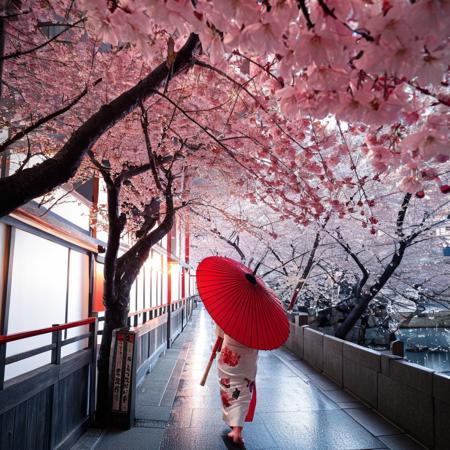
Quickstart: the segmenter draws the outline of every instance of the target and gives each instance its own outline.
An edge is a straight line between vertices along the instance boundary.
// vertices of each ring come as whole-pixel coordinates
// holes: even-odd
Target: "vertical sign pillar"
[[[185,227],[185,253],[184,258],[185,256],[185,262],[188,267],[186,276],[187,278],[187,287],[186,291],[187,291],[185,295],[190,298],[191,292],[191,282],[189,265],[190,261],[190,222],[189,209],[186,214]]]
[[[171,262],[172,246],[172,242],[173,226],[167,236],[167,284],[167,302],[168,306],[167,311],[167,348],[171,348],[171,311],[172,307],[171,303],[172,299],[172,285]]]
[[[121,428],[128,429],[134,425],[135,413],[136,381],[135,344],[137,337],[135,331],[131,331],[127,328],[113,330],[112,351],[112,355],[110,369],[110,385],[111,413],[111,421],[113,425]]]

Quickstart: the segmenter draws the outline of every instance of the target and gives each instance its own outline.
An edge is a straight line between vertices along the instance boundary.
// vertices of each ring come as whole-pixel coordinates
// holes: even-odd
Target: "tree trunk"
[[[171,198],[169,204],[169,212],[161,225],[147,236],[141,239],[122,257],[127,256],[120,265],[115,258],[108,259],[108,271],[114,272],[114,285],[112,289],[105,277],[105,292],[114,292],[116,296],[112,299],[104,296],[105,312],[105,320],[98,362],[97,420],[101,426],[108,422],[109,409],[109,370],[112,333],[114,329],[126,327],[129,307],[131,288],[147,258],[153,245],[169,232],[172,227],[174,213]],[[127,270],[121,271],[118,266],[125,266]],[[107,269],[105,263],[105,274]]]
[[[368,292],[359,297],[359,301],[350,312],[349,314],[335,332],[335,336],[344,340],[349,331],[353,328],[357,321],[362,315],[371,301],[373,300],[378,293],[385,285],[400,264],[403,258],[406,249],[409,244],[409,241],[405,240],[400,242],[399,249],[392,258],[390,264],[386,266],[382,274],[379,278],[378,281],[371,286]]]
[[[339,243],[355,261],[360,268],[363,274],[363,281],[359,282],[357,300],[359,300],[342,323],[335,332],[335,337],[345,339],[349,331],[353,328],[357,321],[362,315],[371,301],[373,300],[378,293],[385,285],[402,261],[406,249],[414,239],[414,235],[405,238],[403,230],[404,221],[412,194],[406,193],[403,199],[402,204],[398,212],[396,221],[397,229],[396,233],[400,240],[398,243],[398,249],[394,253],[389,264],[384,268],[383,272],[376,282],[363,294],[362,289],[369,277],[369,273],[359,260],[357,256],[351,251],[349,246],[342,243]]]
[[[100,425],[106,424],[108,420],[109,409],[109,370],[112,333],[114,329],[126,327],[129,309],[130,289],[119,289],[119,297],[113,302],[110,301],[106,302],[105,317],[104,325],[98,360],[98,386],[97,397],[96,420]]]
[[[345,319],[335,332],[335,336],[344,340],[351,329],[352,329],[358,320],[362,315],[366,309],[370,302],[374,297],[372,296],[364,295],[358,299],[359,301],[353,308]]]
[[[288,311],[292,310],[297,302],[298,295],[299,295],[313,266],[314,262],[315,254],[320,242],[320,232],[317,232],[307,263],[304,269],[300,280],[297,284],[292,295],[290,303],[288,307]]]

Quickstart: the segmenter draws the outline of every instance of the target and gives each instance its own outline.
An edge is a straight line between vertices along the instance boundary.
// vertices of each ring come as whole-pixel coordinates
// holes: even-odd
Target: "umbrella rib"
[[[248,301],[248,297],[247,292],[247,288],[246,290],[244,285],[240,295],[241,300],[240,304],[242,305],[241,308],[241,314],[239,314],[238,318],[240,319],[238,323],[237,319],[235,325],[236,332],[236,336],[238,336],[239,332],[239,330],[243,330],[242,329],[245,324],[244,316],[246,315],[246,312],[249,305]],[[244,345],[248,344],[246,343],[248,342],[240,342]]]
[[[259,309],[264,310],[264,306],[262,303],[260,307],[260,304],[261,294],[259,294],[258,297],[258,304],[255,304],[252,310],[252,324],[251,328],[252,332],[252,336],[254,340],[255,344],[260,342],[259,337],[260,326],[259,313]],[[258,288],[261,289],[261,287]]]
[[[267,328],[266,332],[263,337],[263,346],[266,351],[269,346],[267,343],[267,335],[269,334],[271,319],[269,315],[268,317],[268,309],[265,309],[263,318],[265,326],[267,326]]]
[[[253,312],[255,308],[256,299],[255,297],[255,293],[252,286],[248,286],[246,293],[246,301],[248,305],[246,312],[246,319],[247,319],[246,323],[248,328],[249,336],[249,342],[251,343],[251,347],[257,346],[254,340],[253,331],[254,321]]]
[[[266,315],[265,316],[267,321],[268,333],[274,337],[276,337],[276,332],[275,324],[276,320],[274,317],[270,316],[268,318],[267,313],[269,311],[266,311]],[[266,339],[265,344],[265,348],[272,347]],[[267,298],[268,303],[272,305],[273,306],[272,302],[268,299]],[[273,312],[273,307],[272,310]]]
[[[214,310],[220,307],[220,306],[223,302],[222,301],[226,298],[230,296],[230,293],[232,293],[238,290],[238,283],[234,283],[233,285],[229,285],[223,289],[220,296],[216,297],[215,298],[214,303],[209,304],[208,309]],[[209,299],[207,299],[207,302],[209,302]]]
[[[211,311],[219,310],[217,311],[219,311],[216,318],[218,321],[223,317],[226,322],[229,323],[230,319],[231,318],[226,316],[228,315],[229,317],[229,310],[227,310],[219,305],[219,302],[216,302],[214,304],[210,306]],[[222,300],[227,297],[232,298],[232,294],[239,292],[239,287],[240,283],[236,283],[228,289],[221,295],[220,300]],[[237,307],[235,305],[236,301],[233,301],[231,306]],[[236,295],[235,298],[237,297]]]

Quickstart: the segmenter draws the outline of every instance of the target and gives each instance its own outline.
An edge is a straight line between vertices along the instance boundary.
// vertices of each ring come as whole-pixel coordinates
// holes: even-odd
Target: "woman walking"
[[[217,335],[223,339],[221,351],[218,363],[218,371],[220,391],[222,406],[223,420],[233,429],[227,436],[236,444],[243,445],[244,441],[242,437],[243,426],[245,421],[252,422],[256,403],[256,389],[255,382],[257,367],[258,350],[247,347],[241,344],[227,335],[218,327]]]
[[[256,391],[255,380],[257,369],[258,350],[269,350],[277,348],[284,343],[289,334],[289,325],[286,313],[275,295],[255,273],[258,265],[254,271],[236,261],[222,257],[207,257],[199,264],[196,275],[198,291],[205,307],[217,325],[217,339],[200,385],[205,385],[207,375],[221,344],[220,356],[218,362],[218,370],[223,419],[232,428],[228,436],[235,444],[243,445],[242,431],[245,421],[252,421],[256,404]]]

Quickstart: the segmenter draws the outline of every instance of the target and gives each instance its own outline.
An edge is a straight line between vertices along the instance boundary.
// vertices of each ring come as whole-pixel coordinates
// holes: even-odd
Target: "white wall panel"
[[[6,225],[0,222],[0,324],[2,319],[2,307],[1,303],[2,299],[1,297],[6,282],[7,281],[3,279],[4,275],[7,276],[7,274],[4,274],[2,269],[6,263],[5,258],[5,247],[7,244],[6,240],[7,234],[6,229]],[[0,332],[1,335],[1,329]]]
[[[13,262],[11,289],[7,334],[52,326],[52,324],[65,322],[66,291],[67,279],[68,249],[60,245],[21,230],[16,230],[13,252]],[[6,378],[10,378],[50,362],[50,353],[48,352],[8,366],[6,370]],[[7,355],[14,354],[51,343],[51,333],[7,344]]]
[[[137,311],[144,309],[144,276],[143,272],[144,270],[142,267],[141,270],[136,280],[137,296]],[[142,323],[142,316],[138,318],[138,323]]]
[[[89,255],[78,252],[74,250],[70,250],[69,276],[67,314],[67,322],[72,322],[88,318],[89,312]],[[65,356],[76,351],[87,347],[88,343],[87,339],[63,347],[61,356]],[[89,326],[84,326],[67,330],[66,336],[69,338],[89,332]]]
[[[150,307],[154,307],[158,305],[157,298],[157,276],[158,272],[154,269],[152,269],[151,272],[151,302]]]
[[[130,312],[132,312],[136,311],[136,296],[137,280],[135,280],[135,281],[132,285],[130,291],[130,303],[129,308]]]
[[[170,264],[171,278],[171,298],[172,302],[174,302],[180,299],[181,295],[179,291],[180,279],[180,265],[175,263],[171,263],[173,264]]]
[[[145,298],[145,308],[149,308],[152,307],[152,266],[151,259],[148,259],[146,263],[146,277]]]

